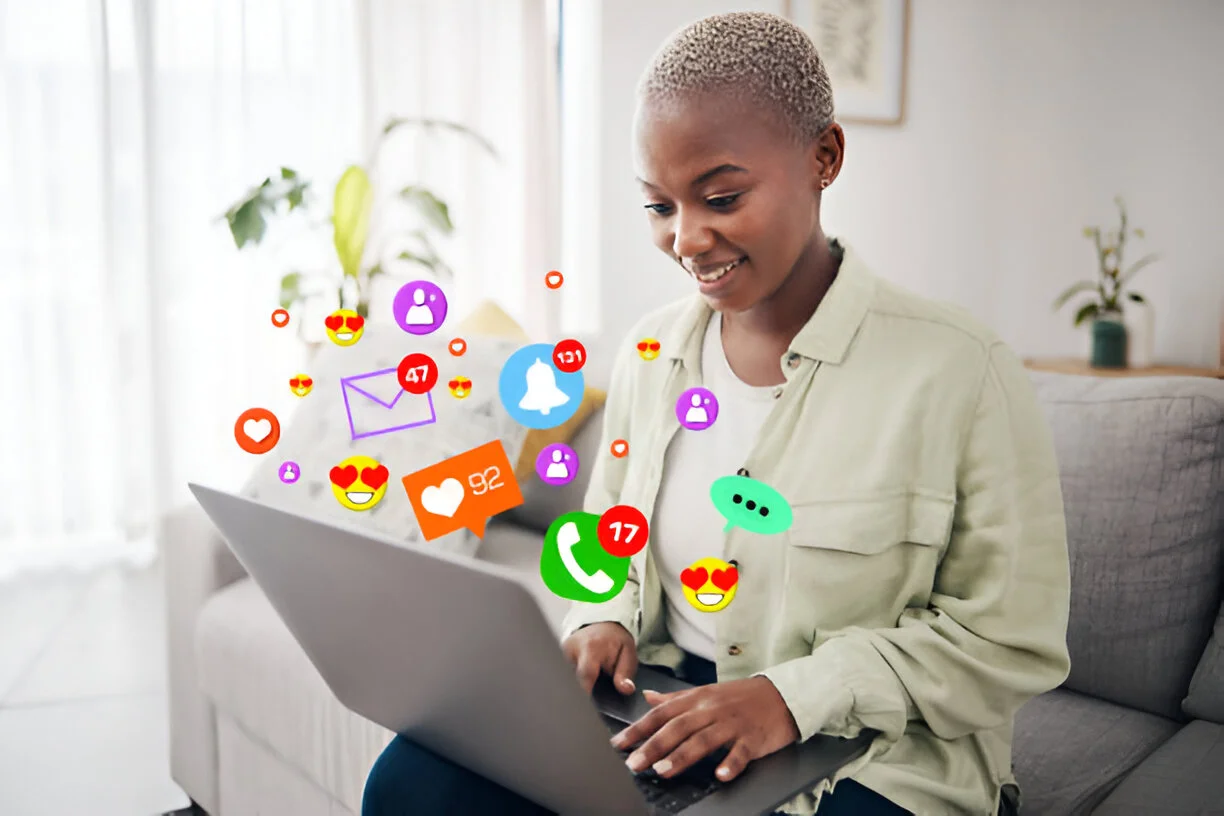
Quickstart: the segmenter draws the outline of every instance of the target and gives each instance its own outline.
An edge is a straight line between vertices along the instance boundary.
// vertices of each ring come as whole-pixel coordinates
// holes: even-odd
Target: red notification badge
[[[579,371],[586,363],[586,354],[584,346],[578,341],[574,339],[565,339],[556,344],[553,351],[553,362],[557,369],[565,373],[573,373]]]
[[[636,554],[646,546],[649,533],[648,521],[642,512],[636,508],[628,505],[617,505],[610,508],[600,517],[597,528],[597,539],[605,551],[616,557],[630,557]]]
[[[428,355],[421,353],[411,353],[404,357],[397,368],[397,379],[402,388],[407,392],[418,395],[425,394],[434,387],[438,379],[438,370],[435,361]]]

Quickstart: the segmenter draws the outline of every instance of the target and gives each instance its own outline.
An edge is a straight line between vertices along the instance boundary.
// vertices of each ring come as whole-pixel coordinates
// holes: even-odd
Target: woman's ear
[[[814,190],[825,190],[836,178],[840,172],[844,156],[844,133],[838,123],[834,122],[812,143],[809,149],[810,160],[809,165],[812,172],[812,186]]]

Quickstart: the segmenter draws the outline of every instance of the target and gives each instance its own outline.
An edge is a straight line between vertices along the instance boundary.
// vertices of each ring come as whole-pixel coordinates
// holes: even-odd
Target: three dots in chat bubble
[[[710,489],[711,499],[715,507],[727,522],[724,529],[728,531],[736,527],[760,534],[775,534],[784,532],[791,527],[793,520],[792,510],[786,499],[772,487],[758,480],[742,475],[722,477],[714,481]]]

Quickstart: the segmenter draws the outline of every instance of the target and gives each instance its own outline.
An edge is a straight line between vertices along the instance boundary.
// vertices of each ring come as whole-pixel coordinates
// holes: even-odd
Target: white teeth
[[[696,276],[699,281],[708,283],[713,282],[718,280],[734,268],[739,265],[742,259],[738,259],[711,273],[703,274],[697,274]]]
[[[371,498],[372,500],[374,494],[369,492],[346,492],[346,496],[353,504],[366,504]]]

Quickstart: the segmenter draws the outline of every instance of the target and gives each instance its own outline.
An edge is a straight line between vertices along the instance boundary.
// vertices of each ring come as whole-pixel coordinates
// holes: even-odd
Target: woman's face
[[[768,298],[782,286],[818,232],[820,181],[838,170],[840,151],[830,158],[824,139],[805,150],[792,142],[770,116],[746,106],[706,99],[666,104],[650,101],[640,103],[634,123],[635,161],[655,244],[683,267],[715,310],[735,312],[746,311]]]

